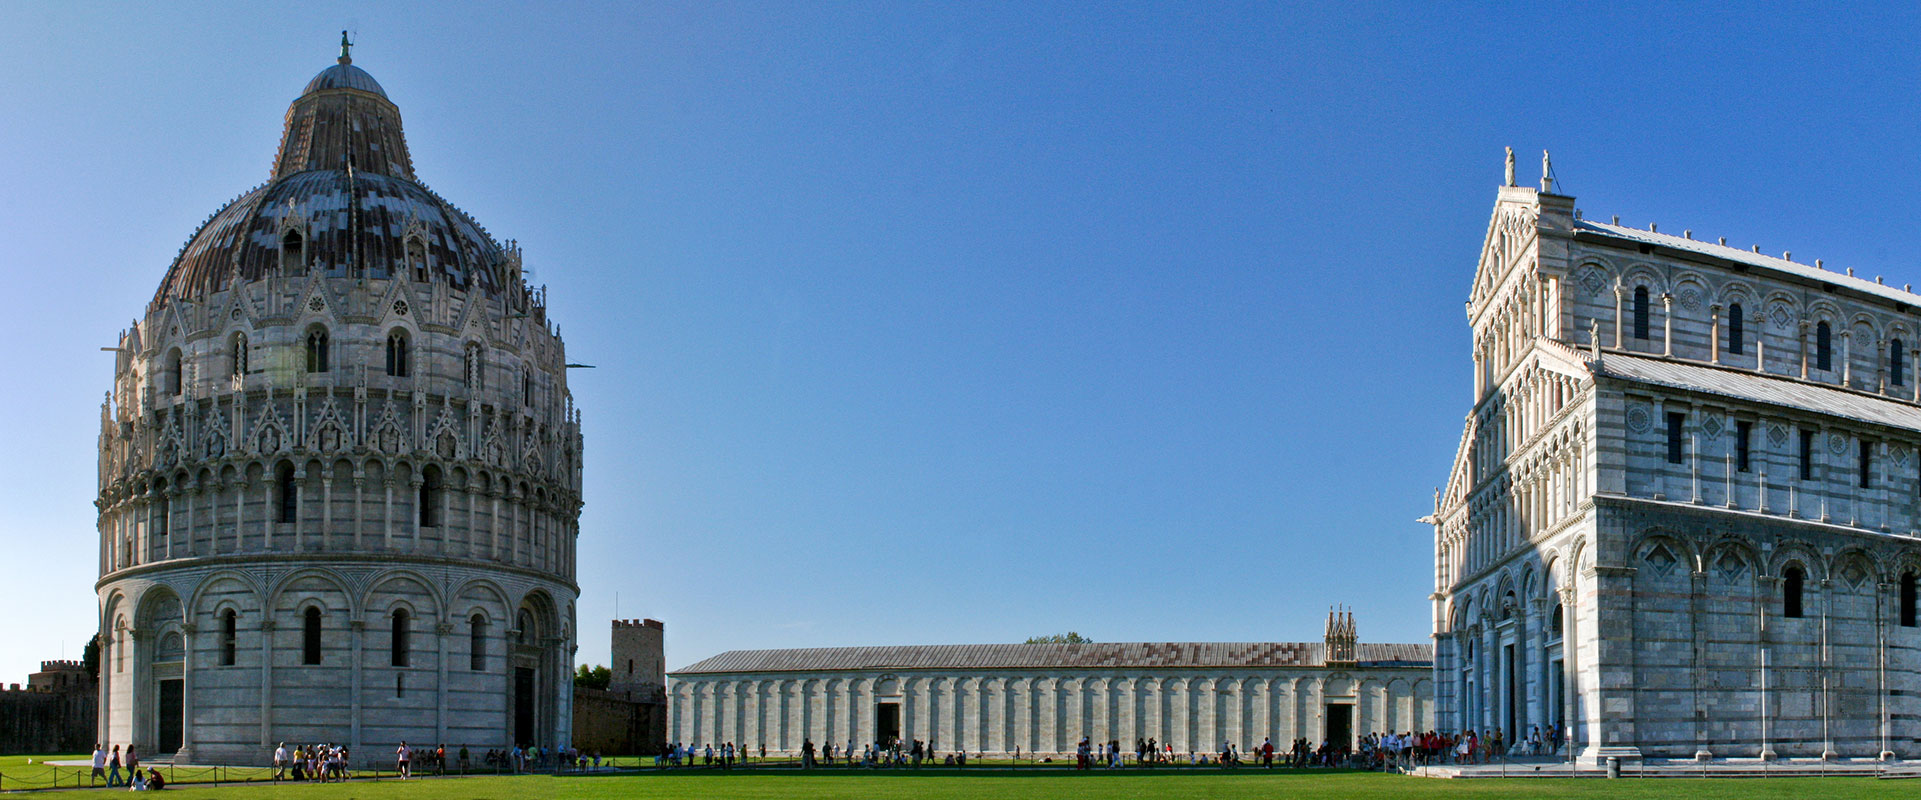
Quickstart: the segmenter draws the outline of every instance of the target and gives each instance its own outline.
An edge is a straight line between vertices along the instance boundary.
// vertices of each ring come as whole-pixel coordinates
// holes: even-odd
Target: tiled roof
[[[1086,644],[994,644],[855,647],[728,651],[675,671],[675,675],[725,673],[908,669],[957,670],[974,669],[1229,668],[1315,667],[1323,664],[1324,644],[1317,642],[1301,643],[1108,643]],[[1363,666],[1429,667],[1432,663],[1431,645],[1360,643],[1357,654]]]
[[[1900,303],[1921,306],[1921,296],[1873,281],[1729,246],[1666,234],[1585,220],[1575,220],[1575,232],[1593,233],[1630,241],[1697,253],[1731,261],[1778,271],[1847,288]]]
[[[1608,351],[1601,360],[1600,374],[1646,383],[1687,389],[1774,405],[1789,406],[1859,421],[1921,431],[1921,408],[1905,403],[1778,376],[1772,376],[1749,371],[1694,364]]]

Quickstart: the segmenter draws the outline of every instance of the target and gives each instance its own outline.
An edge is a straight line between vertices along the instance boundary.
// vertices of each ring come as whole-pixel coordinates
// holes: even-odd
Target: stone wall
[[[96,699],[90,687],[79,687],[73,690],[55,691],[24,690],[16,683],[0,693],[0,754],[58,754],[90,752],[95,741]]]
[[[626,693],[576,687],[574,697],[573,744],[583,752],[606,755],[653,754],[661,751],[666,740],[667,711],[663,696],[657,691],[646,698],[631,696]]]

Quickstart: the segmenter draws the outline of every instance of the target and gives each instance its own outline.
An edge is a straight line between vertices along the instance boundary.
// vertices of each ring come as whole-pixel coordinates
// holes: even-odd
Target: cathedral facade
[[[1554,193],[1546,163],[1540,190],[1514,185],[1511,156],[1465,309],[1473,332],[1474,396],[1447,487],[1436,499],[1435,678],[1439,725],[1455,730],[1566,730],[1577,756],[1921,758],[1921,627],[1916,626],[1916,584],[1921,565],[1921,401],[1921,296],[1873,278],[1694,236],[1585,220],[1571,197]]]
[[[1152,643],[949,645],[729,651],[672,672],[668,676],[669,740],[697,747],[732,742],[757,752],[798,754],[805,743],[860,748],[916,739],[943,751],[992,756],[1070,757],[1083,736],[1094,743],[1120,741],[1123,753],[1149,738],[1180,753],[1216,754],[1230,744],[1248,754],[1269,738],[1283,751],[1293,739],[1354,744],[1367,733],[1429,730],[1433,724],[1431,653],[1428,645],[1359,643],[1352,614],[1331,615],[1323,643]]]
[[[292,103],[270,178],[217,210],[188,238],[143,314],[119,338],[112,391],[102,409],[99,460],[100,738],[203,763],[261,763],[279,742],[337,742],[359,754],[390,753],[399,742],[479,748],[569,744],[582,438],[566,380],[564,345],[546,315],[545,289],[526,285],[517,246],[500,241],[416,178],[396,106],[370,74],[352,65],[344,37],[339,62],[317,74]]]

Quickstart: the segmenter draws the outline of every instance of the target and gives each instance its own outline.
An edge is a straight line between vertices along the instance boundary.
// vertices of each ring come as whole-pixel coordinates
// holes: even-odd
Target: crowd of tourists
[[[131,744],[126,748],[124,759],[119,745],[113,745],[110,755],[98,742],[91,758],[91,768],[90,783],[96,785],[102,780],[110,788],[124,786],[133,790],[161,790],[165,788],[167,781],[157,768],[150,767],[143,772],[135,749]],[[123,763],[126,770],[124,779],[122,773]]]
[[[1245,767],[1403,769],[1432,764],[1482,764],[1506,756],[1540,756],[1558,754],[1563,743],[1556,726],[1545,729],[1535,725],[1525,738],[1511,741],[1500,729],[1483,732],[1468,730],[1454,735],[1436,731],[1367,733],[1353,743],[1297,738],[1283,748],[1266,739],[1249,751],[1233,743],[1223,743],[1216,752],[1181,752],[1153,737],[1137,739],[1130,753],[1118,739],[1095,743],[1085,736],[1076,743],[1073,766],[1077,770],[1111,769],[1173,765],[1212,766],[1228,769]],[[969,756],[964,752],[938,753],[930,740],[904,739],[863,745],[856,751],[856,743],[816,745],[811,738],[804,740],[798,755],[801,768],[838,765],[873,768],[917,768],[926,763],[965,767]],[[700,766],[727,769],[746,763],[753,751],[730,742],[697,746],[678,742],[669,744],[653,758],[656,767]],[[765,743],[758,746],[758,759],[768,758]],[[1017,762],[1022,758],[1018,748],[1012,755]]]

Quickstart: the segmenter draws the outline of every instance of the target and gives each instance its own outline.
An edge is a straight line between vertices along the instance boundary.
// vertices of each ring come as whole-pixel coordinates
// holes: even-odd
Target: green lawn
[[[1002,798],[1168,798],[1174,800],[1221,798],[1345,799],[1434,797],[1449,798],[1670,798],[1752,800],[1771,798],[1851,798],[1908,797],[1921,790],[1921,783],[1863,778],[1795,779],[1622,779],[1517,779],[1437,780],[1368,773],[1210,772],[1135,772],[1076,774],[1070,771],[1038,770],[1022,773],[933,770],[905,774],[896,772],[818,773],[736,771],[729,773],[690,771],[631,775],[480,777],[407,781],[384,780],[325,785],[180,786],[172,796],[221,798],[225,800],[367,798],[519,800],[534,798],[602,798],[750,800],[800,798],[827,800],[995,800]],[[0,759],[0,773],[26,767],[22,758]]]

